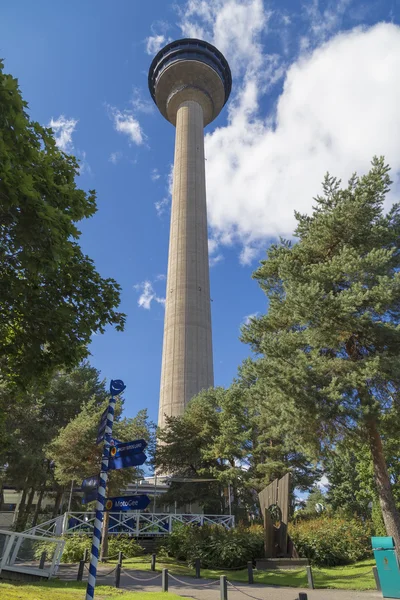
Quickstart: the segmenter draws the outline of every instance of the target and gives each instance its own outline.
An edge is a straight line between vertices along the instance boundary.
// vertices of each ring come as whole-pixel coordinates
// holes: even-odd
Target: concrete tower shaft
[[[188,401],[201,390],[212,386],[214,382],[213,372],[208,245],[204,146],[204,126],[216,118],[228,98],[231,87],[231,77],[228,64],[220,52],[208,43],[198,40],[187,39],[174,42],[160,51],[154,59],[149,71],[149,90],[162,115],[176,127],[174,169],[164,331],[159,413],[159,426],[163,428],[166,416],[177,416],[182,414]]]

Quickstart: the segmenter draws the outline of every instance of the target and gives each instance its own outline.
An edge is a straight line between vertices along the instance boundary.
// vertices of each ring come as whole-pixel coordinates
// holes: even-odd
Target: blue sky
[[[317,1],[207,0],[134,2],[130,0],[64,2],[16,0],[2,4],[0,27],[0,54],[5,60],[5,70],[17,77],[33,118],[46,125],[52,122],[60,145],[83,161],[79,186],[98,191],[98,213],[81,225],[83,250],[94,259],[100,274],[116,278],[123,288],[121,309],[129,316],[124,334],[109,329],[105,335],[93,337],[91,361],[107,379],[122,378],[127,385],[126,404],[128,416],[145,406],[154,420],[157,416],[169,227],[170,185],[175,129],[163,119],[152,104],[147,88],[147,72],[154,53],[169,40],[189,36],[201,37],[217,45],[229,61],[233,72],[232,98],[217,120],[206,129],[207,185],[210,229],[211,279],[215,383],[228,386],[249,349],[239,342],[239,329],[246,316],[266,311],[265,297],[250,276],[272,240],[292,234],[294,209],[309,212],[326,170],[345,179],[355,170],[364,173],[373,154],[385,154],[392,167],[394,185],[390,201],[397,197],[400,167],[400,2],[392,0],[365,2],[338,0],[332,3]]]

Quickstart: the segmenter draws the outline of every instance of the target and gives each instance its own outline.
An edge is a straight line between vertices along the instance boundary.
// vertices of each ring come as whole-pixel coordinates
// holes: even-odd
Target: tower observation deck
[[[172,42],[159,51],[150,65],[148,82],[151,95],[162,115],[176,127],[174,167],[164,331],[158,426],[165,426],[165,416],[177,416],[182,414],[187,403],[199,392],[214,385],[212,344],[207,219],[204,144],[204,127],[216,118],[229,98],[232,82],[229,65],[220,51],[207,42],[195,39],[183,39]]]

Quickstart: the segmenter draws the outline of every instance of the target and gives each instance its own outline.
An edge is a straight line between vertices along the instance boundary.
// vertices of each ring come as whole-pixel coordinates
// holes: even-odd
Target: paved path
[[[236,582],[232,585],[228,585],[228,600],[297,600],[299,592],[306,592],[309,600],[369,600],[382,599],[382,593],[375,591],[325,590],[315,590],[269,586],[258,584],[250,585]],[[220,600],[219,581],[205,579],[197,580],[191,577],[179,576],[177,582],[169,573],[169,591],[197,600]],[[123,569],[121,576],[120,588],[138,591],[161,591],[161,573]],[[101,566],[98,571],[98,584],[114,586],[114,574],[104,577],[113,567],[111,565],[107,567]],[[61,579],[76,579],[77,565],[61,565],[58,574]],[[85,569],[83,580],[87,580],[87,570]]]

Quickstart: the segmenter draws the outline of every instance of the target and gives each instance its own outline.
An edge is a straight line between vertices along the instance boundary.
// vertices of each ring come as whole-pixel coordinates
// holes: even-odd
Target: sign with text
[[[144,510],[150,503],[150,498],[146,495],[136,495],[132,496],[128,496],[109,498],[106,500],[105,507],[105,511],[121,511],[140,510]]]
[[[135,440],[130,442],[120,442],[116,440],[114,441],[116,442],[109,452],[112,457],[118,457],[127,454],[141,453],[147,447],[147,443],[144,439]]]
[[[138,452],[140,453],[123,454],[119,456],[110,456],[109,461],[109,470],[117,470],[125,468],[138,466],[142,465],[146,461],[147,457],[143,452]]]

